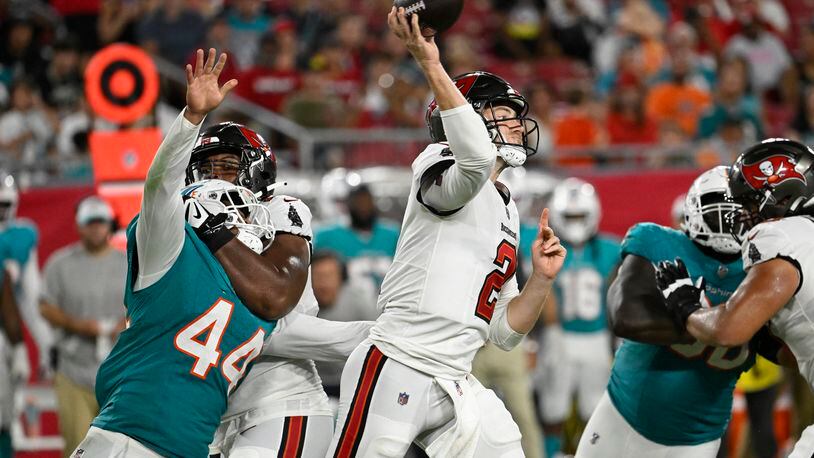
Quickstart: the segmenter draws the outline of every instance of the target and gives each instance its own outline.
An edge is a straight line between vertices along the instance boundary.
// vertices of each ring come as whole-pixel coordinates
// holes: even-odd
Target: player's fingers
[[[387,19],[388,26],[395,34],[397,27],[398,23],[397,18],[397,11],[395,6],[393,6],[388,14]]]
[[[541,240],[546,241],[550,239],[555,236],[553,229],[547,226],[545,226],[540,228],[539,236]]]
[[[398,27],[401,38],[405,38],[409,37],[409,31],[410,29],[404,8],[399,8],[397,14],[397,19],[399,27]]]
[[[213,69],[213,73],[215,76],[219,76],[226,64],[228,58],[226,53],[224,52],[222,53],[221,53]]]
[[[539,228],[548,227],[549,212],[549,208],[544,208],[541,214],[541,217],[539,223]]]
[[[542,245],[543,252],[547,252],[550,248],[560,244],[560,240],[557,236],[552,236],[552,237],[544,241]]]
[[[194,76],[196,77],[201,75],[203,71],[203,67],[204,63],[203,59],[204,53],[203,49],[198,49],[196,53],[196,62],[194,70]]]
[[[410,33],[413,39],[417,41],[423,40],[424,38],[421,32],[421,28],[419,22],[418,13],[413,13],[410,19]]]
[[[238,85],[238,80],[236,79],[231,79],[223,85],[220,89],[220,91],[221,95],[225,97],[228,93]]]
[[[204,72],[207,73],[211,73],[213,68],[215,64],[216,56],[216,51],[214,48],[210,48],[208,54],[206,61],[204,65]]]
[[[191,84],[194,78],[193,70],[191,65],[187,64],[185,67],[186,78],[188,84]]]

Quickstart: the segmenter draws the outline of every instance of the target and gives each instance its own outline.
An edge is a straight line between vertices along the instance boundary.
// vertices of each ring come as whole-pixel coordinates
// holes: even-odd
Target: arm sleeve
[[[311,359],[317,361],[344,361],[362,340],[366,339],[370,329],[375,322],[369,321],[335,322],[293,311],[277,322],[276,328],[263,349],[263,354],[279,357],[295,359]]]
[[[40,278],[37,265],[38,265],[36,248],[32,248],[31,252],[26,263],[22,268],[21,286],[18,298],[21,318],[25,323],[29,330],[41,354],[46,355],[53,343],[53,332],[50,326],[45,320],[39,312]]]
[[[311,242],[313,238],[313,233],[311,224],[312,216],[310,209],[302,200],[292,197],[284,195],[275,195],[265,204],[269,210],[274,227],[275,233],[285,233],[300,236]]]
[[[137,252],[139,263],[139,269],[134,290],[143,289],[155,283],[169,270],[182,249],[185,235],[184,230],[185,223],[182,200],[180,192],[184,185],[184,176],[200,127],[187,121],[182,112],[171,125],[151,165],[146,178],[139,220],[136,229]]]
[[[414,174],[420,179],[420,186],[417,197],[420,202],[433,212],[442,216],[455,212],[471,200],[480,190],[489,177],[497,155],[496,151],[482,118],[476,113],[470,104],[440,112],[445,132],[449,142],[449,149],[441,152],[442,160],[431,158],[425,161],[417,160],[414,164]],[[444,151],[452,152],[445,156]]]
[[[497,301],[492,319],[490,322],[489,338],[496,346],[505,351],[510,351],[522,341],[524,334],[518,333],[512,329],[508,322],[507,313],[507,307],[510,301],[515,297],[519,295],[519,290],[516,276],[512,276],[503,286]]]

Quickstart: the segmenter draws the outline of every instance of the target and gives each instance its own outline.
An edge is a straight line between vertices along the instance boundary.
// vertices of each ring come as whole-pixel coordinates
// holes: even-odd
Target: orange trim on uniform
[[[294,416],[292,417],[286,417],[284,423],[284,432],[278,452],[277,458],[298,458],[302,457],[304,447],[305,435],[307,423],[307,417],[301,416]]]
[[[375,386],[387,358],[378,348],[372,345],[366,356],[356,389],[335,453],[333,458],[349,458],[356,455],[362,436]]]

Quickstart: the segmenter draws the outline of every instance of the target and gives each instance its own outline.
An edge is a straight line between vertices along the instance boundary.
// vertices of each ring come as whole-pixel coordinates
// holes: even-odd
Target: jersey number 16
[[[220,297],[210,308],[179,331],[176,335],[174,341],[176,349],[196,360],[190,371],[192,375],[201,379],[206,379],[208,373],[211,368],[218,365],[221,356],[220,343],[230,321],[234,304]],[[247,340],[236,347],[224,358],[221,367],[222,374],[230,383],[228,391],[232,391],[244,374],[249,363],[260,355],[266,333],[259,327],[256,332]],[[208,332],[204,341],[200,340],[200,336]]]

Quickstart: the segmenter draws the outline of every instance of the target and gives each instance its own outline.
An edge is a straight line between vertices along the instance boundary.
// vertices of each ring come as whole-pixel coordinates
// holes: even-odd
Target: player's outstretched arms
[[[207,114],[216,108],[237,84],[236,80],[230,80],[221,87],[218,83],[218,78],[226,63],[226,53],[216,59],[216,50],[210,49],[205,62],[203,50],[198,49],[195,67],[186,66],[187,85],[186,106],[183,112],[173,123],[158,150],[146,177],[139,222],[136,228],[137,250],[139,261],[139,270],[135,290],[142,289],[155,283],[171,267],[181,250],[184,238],[184,209],[180,191],[184,185],[185,172],[201,123]]]
[[[497,155],[482,117],[476,113],[446,72],[441,63],[438,50],[433,37],[424,37],[421,33],[417,14],[413,14],[409,21],[405,16],[404,8],[394,9],[388,14],[388,24],[392,32],[401,39],[420,67],[433,93],[441,115],[450,150],[454,156],[454,163],[451,167],[438,169],[422,176],[422,198],[424,203],[437,211],[444,212],[456,210],[463,206],[477,194],[488,179]],[[438,186],[431,186],[441,174],[445,175]]]
[[[278,233],[272,244],[262,255],[258,255],[237,239],[230,240],[214,254],[223,267],[242,302],[256,315],[267,320],[280,319],[293,309],[299,301],[307,281],[310,258],[310,249],[306,239],[297,235]]]
[[[791,300],[796,293],[801,281],[800,273],[796,266],[786,259],[776,258],[753,266],[749,269],[746,277],[727,302],[716,307],[696,309],[685,318],[687,331],[701,341],[709,345],[732,347],[745,344],[785,305]],[[666,304],[670,306],[669,296]]]
[[[640,256],[630,254],[624,258],[616,277],[609,287],[607,298],[609,323],[613,333],[619,337],[645,343],[659,345],[667,345],[679,343],[691,343],[695,340],[678,324],[664,306],[664,298],[656,285],[654,265],[648,260]]]
[[[346,360],[352,351],[368,336],[370,328],[376,323],[372,321],[362,321],[340,322],[327,320],[294,311],[285,316],[279,323],[263,350],[263,354],[292,359],[311,359],[317,361],[331,361],[340,362]]]

